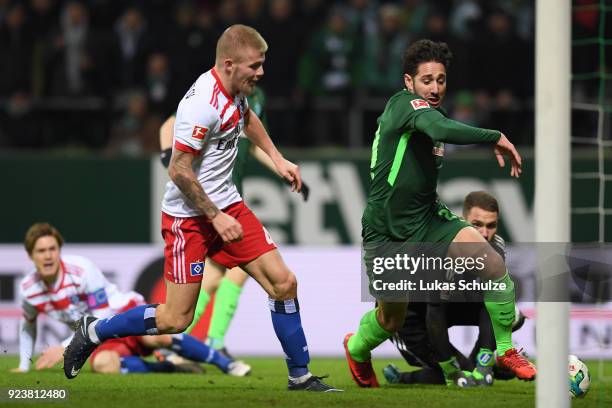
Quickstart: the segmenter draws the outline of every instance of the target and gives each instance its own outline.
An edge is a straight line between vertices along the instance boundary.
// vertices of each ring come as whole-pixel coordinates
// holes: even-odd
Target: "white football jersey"
[[[178,106],[174,130],[173,148],[196,155],[193,165],[194,172],[205,192],[215,205],[221,209],[241,200],[241,197],[232,181],[232,172],[237,152],[238,140],[243,129],[245,115],[248,111],[248,103],[245,95],[239,94],[232,98],[224,88],[214,68],[200,76],[188,91]],[[166,190],[162,203],[162,210],[167,214],[178,217],[188,217],[200,215],[190,204],[188,200],[173,182],[169,181],[166,186]]]
[[[135,292],[120,293],[116,286],[108,281],[97,267],[89,259],[79,256],[67,255],[61,257],[61,275],[52,286],[47,286],[36,270],[29,273],[21,282],[19,287],[24,318],[28,321],[34,321],[38,314],[44,313],[50,317],[65,323],[73,329],[77,321],[85,314],[91,314],[97,317],[108,317],[123,309],[131,303],[135,306],[144,302],[143,296]]]

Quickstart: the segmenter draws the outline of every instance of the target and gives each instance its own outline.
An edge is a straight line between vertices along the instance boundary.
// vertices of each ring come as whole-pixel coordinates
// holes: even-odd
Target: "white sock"
[[[100,340],[95,330],[96,325],[97,325],[100,320],[96,320],[88,326],[87,330],[89,339],[96,344],[100,344]]]
[[[312,378],[312,373],[308,372],[308,373],[302,376],[298,377],[293,377],[289,376],[289,380],[293,383],[295,384],[299,384],[304,382],[308,380],[311,376]]]

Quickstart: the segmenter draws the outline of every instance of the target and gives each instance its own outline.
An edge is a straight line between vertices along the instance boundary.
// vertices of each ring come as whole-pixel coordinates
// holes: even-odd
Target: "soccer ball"
[[[588,369],[585,363],[578,359],[578,357],[574,355],[569,355],[569,362],[568,366],[569,374],[569,383],[570,397],[576,397],[580,398],[584,397],[590,388],[591,380]]]

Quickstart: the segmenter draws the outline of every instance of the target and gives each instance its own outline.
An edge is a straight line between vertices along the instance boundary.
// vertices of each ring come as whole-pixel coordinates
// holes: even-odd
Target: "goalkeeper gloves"
[[[162,165],[166,168],[168,168],[170,161],[172,153],[172,149],[171,147],[164,150],[160,153],[160,158]]]

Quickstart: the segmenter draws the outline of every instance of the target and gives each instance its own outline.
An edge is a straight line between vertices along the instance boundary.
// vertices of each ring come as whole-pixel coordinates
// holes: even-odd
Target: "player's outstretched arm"
[[[11,372],[19,373],[20,372],[28,372],[34,351],[34,347],[37,335],[37,330],[36,319],[28,320],[23,316],[20,325],[19,345],[20,349],[20,362],[18,367],[11,370]]]
[[[197,211],[211,220],[213,226],[222,238],[224,242],[234,242],[242,239],[242,228],[239,222],[229,215],[222,212],[210,199],[204,191],[202,186],[195,176],[192,166],[194,155],[177,149],[175,149],[172,155],[168,171],[171,179],[191,203]]]
[[[302,183],[299,167],[293,163],[285,159],[275,146],[265,129],[261,121],[253,111],[250,109],[246,118],[246,123],[244,131],[251,142],[256,146],[263,150],[268,157],[272,160],[278,174],[284,179],[288,180],[292,185],[292,191],[301,191]]]
[[[416,130],[420,131],[426,134],[435,141],[458,144],[497,143],[501,136],[501,132],[494,130],[487,129],[470,126],[454,120],[447,118],[438,111],[432,110],[424,113],[417,116],[414,123]]]
[[[494,151],[500,167],[505,167],[504,155],[510,159],[511,163],[511,177],[519,177],[522,171],[521,168],[522,160],[518,152],[514,146],[503,133],[498,131],[470,126],[454,120],[447,118],[439,112],[433,110],[423,113],[416,117],[415,122],[415,129],[425,133],[435,141],[457,144],[495,143]]]
[[[494,152],[500,167],[505,167],[504,155],[509,157],[511,165],[510,174],[513,177],[519,177],[522,171],[521,166],[522,163],[521,156],[514,146],[502,132],[496,130],[486,129],[470,126],[446,117],[439,112],[433,109],[417,116],[414,122],[415,129],[424,133],[435,141],[457,144],[488,143],[495,143]]]
[[[514,145],[508,140],[506,136],[502,133],[500,138],[494,148],[494,152],[496,156],[498,163],[500,167],[505,167],[504,155],[508,157],[510,161],[511,165],[511,169],[510,176],[518,178],[522,172],[522,159],[520,155]]]

